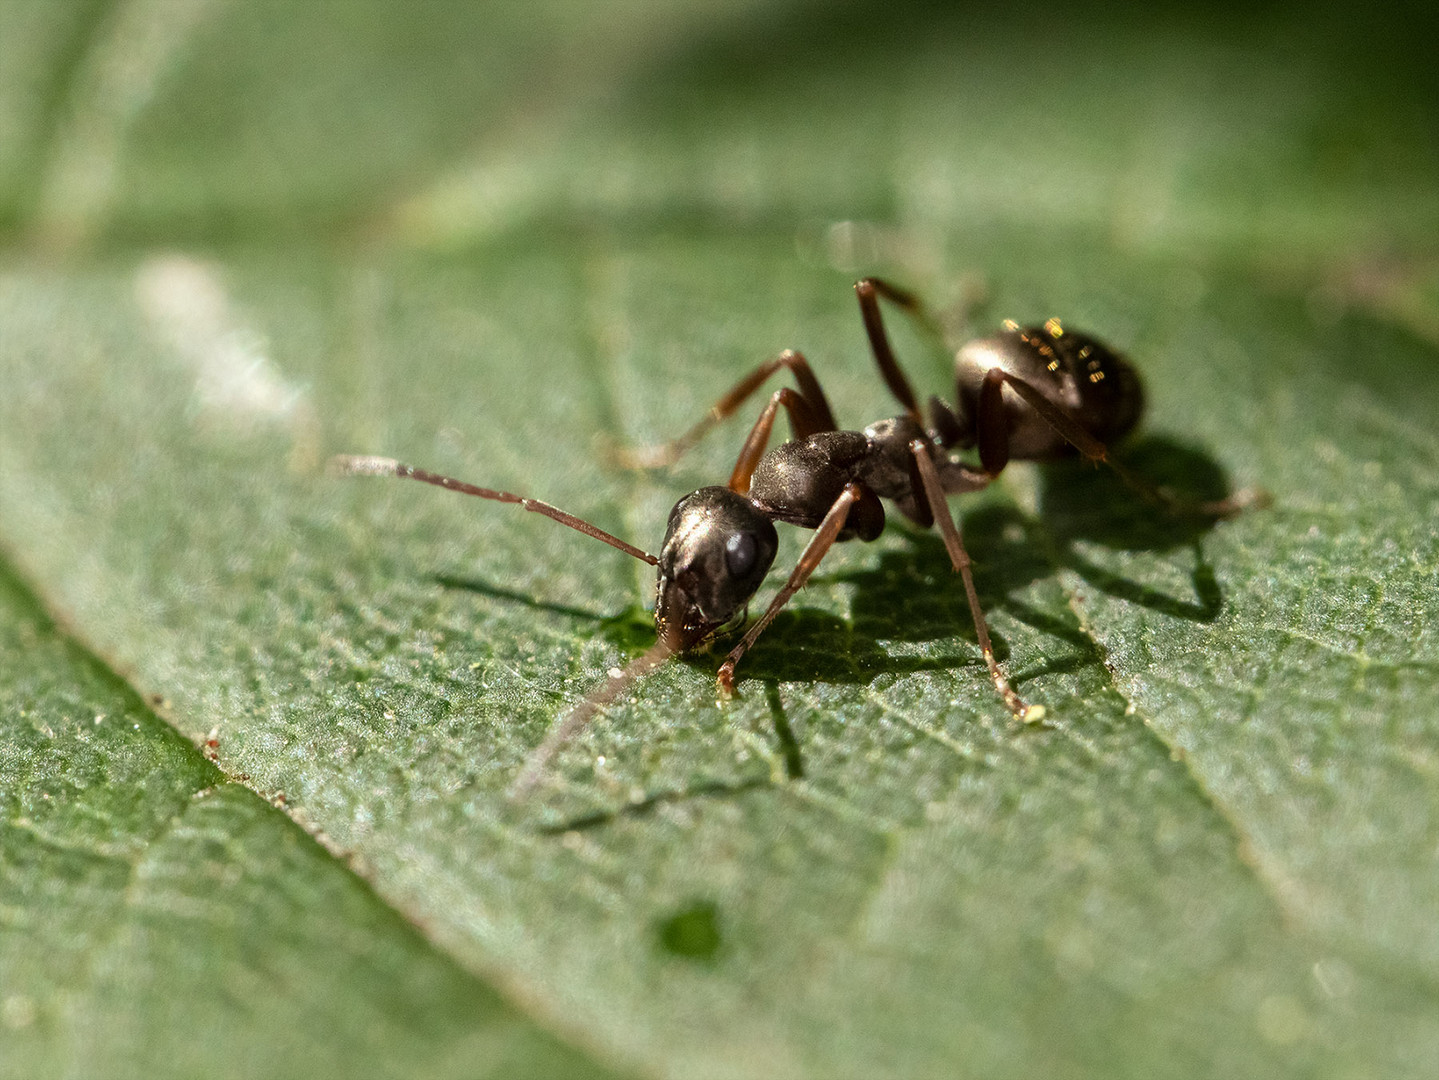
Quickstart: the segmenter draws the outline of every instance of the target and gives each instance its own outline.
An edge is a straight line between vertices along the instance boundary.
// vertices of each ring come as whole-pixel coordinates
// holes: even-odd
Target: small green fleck
[[[666,952],[686,959],[708,964],[715,963],[723,942],[717,907],[712,901],[695,901],[666,918],[659,921],[657,927],[659,945]]]

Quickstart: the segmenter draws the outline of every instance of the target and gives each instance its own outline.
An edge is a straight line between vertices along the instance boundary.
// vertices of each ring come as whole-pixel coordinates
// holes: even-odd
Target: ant
[[[937,523],[954,570],[960,575],[990,681],[1013,716],[1031,723],[1044,717],[1043,706],[1024,703],[997,662],[962,538],[946,503],[949,496],[982,490],[1013,460],[1043,461],[1078,454],[1114,469],[1127,485],[1171,512],[1226,518],[1256,500],[1250,492],[1199,505],[1181,502],[1110,459],[1109,445],[1129,433],[1139,420],[1145,399],[1138,375],[1128,362],[1093,337],[1066,329],[1055,318],[1033,328],[1006,321],[1000,333],[964,344],[955,355],[955,404],[930,397],[928,423],[891,347],[880,309],[881,297],[918,319],[927,317],[915,295],[872,276],[854,284],[872,353],[884,381],[904,412],[858,431],[841,429],[804,355],[789,349],[742,377],[689,431],[654,451],[630,456],[630,463],[648,466],[672,463],[717,424],[730,416],[774,374],[787,369],[797,386],[775,390],[746,438],[726,486],[706,486],[681,498],[672,509],[659,556],[650,554],[571,514],[540,501],[477,486],[380,457],[340,456],[331,465],[338,474],[400,476],[540,513],[657,567],[656,643],[557,723],[529,759],[511,793],[520,795],[534,785],[561,746],[631,681],[673,654],[695,650],[743,620],[778,551],[777,521],[815,530],[788,580],[718,668],[720,696],[733,695],[736,665],[838,541],[874,541],[886,526],[882,498],[922,529]],[[782,407],[789,417],[794,439],[768,449],[775,418]],[[958,460],[951,452],[978,449],[978,467]]]

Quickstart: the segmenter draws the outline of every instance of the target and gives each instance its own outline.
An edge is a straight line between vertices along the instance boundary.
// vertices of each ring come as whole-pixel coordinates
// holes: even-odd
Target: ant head
[[[776,555],[778,539],[774,524],[746,498],[723,486],[704,487],[680,500],[671,512],[658,563],[656,622],[659,637],[676,652],[695,648],[742,611],[763,580]]]

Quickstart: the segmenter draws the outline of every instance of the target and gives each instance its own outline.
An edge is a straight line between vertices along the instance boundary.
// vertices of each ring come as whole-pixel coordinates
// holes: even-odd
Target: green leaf
[[[39,58],[1,104],[25,159],[0,176],[16,221],[0,293],[0,532],[10,564],[1,693],[6,696],[1,1036],[30,1076],[125,1062],[135,1072],[314,1068],[554,1074],[595,1069],[544,1031],[642,1075],[1420,1075],[1439,1050],[1438,710],[1439,416],[1439,186],[1432,69],[1390,61],[1428,33],[1411,11],[1350,26],[1346,12],[1197,9],[1118,18],[1060,7],[1025,18],[914,5],[882,21],[859,5],[543,5],[524,17],[502,5],[167,6],[141,1],[101,9],[29,9],[2,49]],[[875,545],[842,545],[743,661],[738,701],[715,702],[713,656],[677,660],[645,678],[561,754],[536,795],[516,808],[504,792],[550,725],[647,644],[653,570],[534,515],[410,485],[324,475],[329,453],[375,453],[555,503],[653,551],[677,496],[727,476],[751,406],[664,475],[621,471],[604,450],[677,435],[753,364],[786,346],[804,349],[847,425],[893,411],[869,358],[847,283],[870,270],[894,277],[976,328],[1057,314],[1129,353],[1147,379],[1149,418],[1124,458],[1139,473],[1199,496],[1262,486],[1274,503],[1208,528],[1159,516],[1103,470],[1015,465],[991,491],[955,501],[1006,667],[1048,723],[1016,726],[987,683],[965,603],[937,538],[896,524]],[[894,318],[896,343],[918,386],[948,394],[946,351]],[[217,761],[218,772],[156,720],[136,694]],[[805,538],[785,529],[779,565],[792,564]],[[58,631],[11,578],[30,581]],[[197,1023],[222,1041],[183,1045]]]
[[[68,641],[9,577],[0,580],[0,651],[6,675],[0,685],[4,820],[0,827],[0,1043],[5,1049],[0,1075],[258,1075],[278,1071],[330,1075],[540,1076],[602,1074],[578,1055],[564,1049],[428,942],[324,849],[275,808],[223,774],[161,720],[120,680]]]

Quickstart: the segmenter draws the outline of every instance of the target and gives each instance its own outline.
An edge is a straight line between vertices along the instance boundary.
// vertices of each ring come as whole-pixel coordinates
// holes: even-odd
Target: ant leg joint
[[[724,701],[732,700],[736,695],[734,675],[735,664],[733,659],[727,659],[720,667],[717,677],[717,691],[719,700]]]

